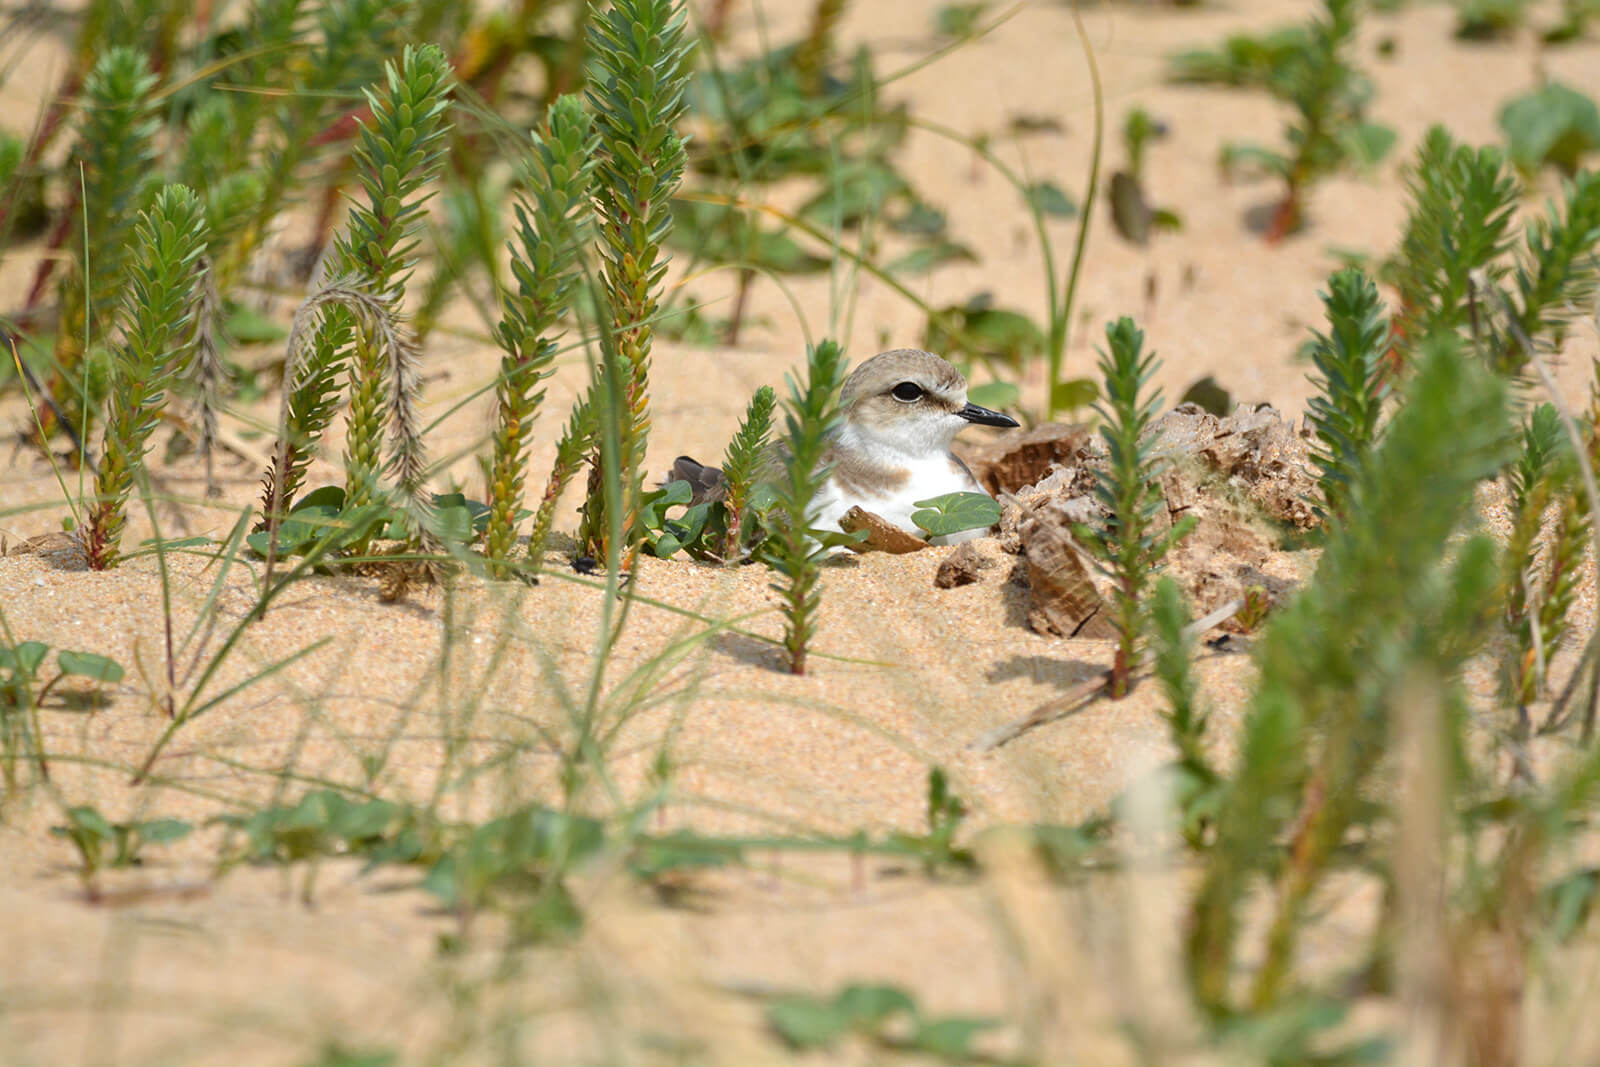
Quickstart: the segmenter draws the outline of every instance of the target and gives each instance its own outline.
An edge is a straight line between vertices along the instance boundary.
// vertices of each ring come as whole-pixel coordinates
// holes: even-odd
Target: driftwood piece
[[[946,589],[973,584],[979,580],[980,572],[991,564],[978,551],[973,542],[963,542],[955,547],[940,564],[935,575],[934,583],[937,588]]]
[[[1047,423],[1033,428],[1008,431],[982,444],[963,447],[961,455],[976,478],[992,496],[1015,492],[1045,479],[1055,467],[1078,465],[1083,450],[1092,437],[1086,425]]]
[[[857,506],[850,509],[840,519],[840,528],[848,533],[854,533],[864,529],[869,532],[866,541],[850,546],[856,551],[862,553],[873,550],[883,551],[892,554],[905,554],[922,550],[929,547],[929,542],[921,539],[875,514]]]
[[[1029,626],[1036,632],[1053,636],[1088,638],[1112,638],[1117,635],[1081,553],[1073,539],[1069,517],[1063,509],[1046,506],[1031,512],[1020,522],[1019,531],[1029,582],[1029,592],[1026,616]]]
[[[1147,432],[1155,441],[1156,455],[1178,459],[1192,456],[1242,489],[1266,514],[1304,530],[1318,526],[1320,519],[1310,501],[1316,496],[1316,483],[1305,444],[1293,425],[1267,405],[1251,410],[1241,409],[1222,419],[1191,404],[1183,404],[1157,419]]]

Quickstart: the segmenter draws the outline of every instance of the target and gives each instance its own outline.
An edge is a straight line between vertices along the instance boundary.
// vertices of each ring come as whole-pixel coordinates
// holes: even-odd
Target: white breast
[[[906,462],[911,475],[897,487],[881,493],[846,494],[831,478],[818,497],[819,510],[817,528],[840,530],[839,520],[851,507],[859,506],[918,536],[925,536],[912,520],[916,502],[955,492],[984,492],[980,485],[945,454]],[[979,529],[931,538],[932,544],[947,545],[973,539],[986,532]]]

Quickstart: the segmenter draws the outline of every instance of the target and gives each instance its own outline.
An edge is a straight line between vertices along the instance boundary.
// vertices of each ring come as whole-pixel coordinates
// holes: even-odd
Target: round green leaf
[[[98,654],[61,650],[58,655],[58,665],[63,673],[72,676],[84,677],[106,683],[117,683],[124,677],[124,669],[112,659]]]
[[[931,536],[939,536],[974,529],[985,529],[999,521],[1001,510],[999,504],[985,493],[961,492],[915,502],[917,509],[912,516],[912,521]]]

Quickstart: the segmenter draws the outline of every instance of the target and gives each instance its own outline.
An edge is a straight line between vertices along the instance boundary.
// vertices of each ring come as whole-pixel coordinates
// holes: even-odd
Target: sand
[[[475,926],[465,953],[437,950],[458,927],[405,869],[326,862],[308,905],[300,899],[306,868],[215,868],[228,831],[208,820],[331,784],[425,805],[440,792],[446,817],[478,820],[517,803],[560,803],[559,748],[571,742],[570,707],[592,701],[610,739],[610,787],[591,779],[583,799],[594,806],[662,798],[659,828],[747,834],[921,831],[928,767],[942,765],[971,810],[969,827],[1077,822],[1101,811],[1165,753],[1155,686],[1040,727],[991,754],[969,744],[1104,669],[1111,646],[1033,634],[1003,566],[963,589],[935,590],[940,551],[850,559],[828,569],[812,673],[798,679],[780,671],[780,622],[766,572],[644,559],[631,616],[597,677],[604,585],[569,571],[558,554],[537,588],[463,580],[386,605],[369,579],[327,575],[299,583],[242,635],[197,699],[199,677],[253,604],[259,562],[220,568],[197,554],[169,556],[178,705],[196,705],[296,656],[181,727],[140,787],[129,781],[166,729],[165,625],[158,560],[147,554],[106,575],[84,572],[43,553],[0,557],[0,607],[17,637],[110,655],[129,668],[126,679],[44,712],[51,784],[6,798],[0,828],[0,1057],[6,1063],[300,1063],[329,1046],[395,1049],[408,1063],[551,1059],[751,1063],[788,1058],[764,1032],[757,993],[880,981],[906,986],[932,1014],[999,1017],[994,1047],[1057,1062],[1133,1062],[1118,1021],[1168,982],[1185,873],[1160,870],[1053,888],[989,844],[994,873],[978,881],[905,876],[892,861],[753,853],[747,866],[693,877],[670,904],[605,864],[578,879],[585,931],[559,946],[510,953],[492,916]],[[1492,46],[1457,43],[1444,4],[1368,19],[1358,53],[1378,85],[1373,117],[1396,128],[1400,146],[1374,175],[1333,177],[1314,188],[1307,231],[1271,247],[1247,224],[1275,189],[1219,177],[1215,154],[1224,139],[1277,141],[1284,114],[1262,96],[1162,84],[1166,53],[1305,16],[1315,4],[1264,0],[1190,10],[1116,3],[1085,15],[1105,82],[1108,125],[1138,104],[1171,126],[1146,163],[1152,199],[1181,213],[1185,229],[1136,249],[1096,217],[1068,360],[1085,376],[1104,321],[1132,313],[1165,362],[1157,378],[1170,397],[1211,374],[1239,400],[1299,414],[1311,389],[1295,350],[1321,318],[1318,292],[1340,249],[1383,257],[1405,220],[1400,165],[1433,122],[1472,142],[1496,141],[1499,106],[1546,74],[1600,94],[1600,43],[1542,50],[1529,33]],[[795,367],[807,340],[838,335],[853,360],[921,338],[921,314],[884,285],[842,273],[756,286],[740,348],[657,343],[652,379],[651,469],[679,454],[718,455],[751,392]],[[1038,3],[888,89],[919,117],[971,135],[1000,131],[1015,114],[1051,115],[1066,131],[995,146],[1012,164],[1081,192],[1092,127],[1089,87],[1067,6]],[[1043,262],[1018,196],[959,144],[914,130],[899,159],[905,172],[981,258],[910,281],[935,306],[990,290],[1000,302],[1043,316]],[[464,455],[436,480],[480,491],[476,462],[498,353],[462,306],[424,353],[431,453]],[[115,818],[181,817],[203,828],[136,868],[103,875],[111,906],[84,902],[69,844],[48,834],[66,806],[86,802]],[[258,466],[224,460],[221,501],[204,502],[201,464],[182,458],[153,465],[163,535],[221,537],[256,496]],[[842,45],[872,44],[882,73],[909,66],[932,50],[933,1],[853,4]],[[59,527],[66,508],[49,464],[22,446],[0,468],[0,531],[12,544]],[[1221,757],[1244,714],[1251,664],[1238,643],[1198,664]],[[10,128],[22,130],[62,58],[53,39],[38,43],[6,90]],[[573,356],[552,382],[531,460],[538,480],[585,369]],[[1337,958],[1375,905],[1367,886],[1311,948]],[[1561,366],[1569,398],[1582,398],[1597,335],[1580,326]],[[27,247],[0,261],[0,304],[15,306],[34,266]],[[725,271],[677,283],[721,314],[733,284]],[[766,10],[770,38],[792,38],[803,15]],[[758,37],[748,6],[738,5],[735,42],[748,49]],[[1074,224],[1050,224],[1058,261],[1067,258]],[[4,426],[26,425],[15,393],[0,399]],[[185,641],[215,590],[215,628]],[[1037,404],[1044,376],[1030,369],[1024,401]],[[1581,1050],[1600,1043],[1592,1024],[1573,1037]],[[148,516],[135,517],[130,544],[150,535]],[[311,484],[339,477],[325,461]],[[1123,162],[1111,135],[1107,167]]]

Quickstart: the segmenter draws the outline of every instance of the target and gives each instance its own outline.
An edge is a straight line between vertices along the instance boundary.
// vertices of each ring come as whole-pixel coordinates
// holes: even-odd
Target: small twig
[[[1095,677],[1075,686],[1063,695],[1036,708],[1024,717],[982,734],[967,746],[969,750],[984,752],[1000,747],[1031,729],[1070,714],[1108,691],[1113,679],[1113,670],[1108,668]],[[1195,637],[1217,626],[1237,614],[1245,605],[1244,599],[1234,599],[1185,627],[1185,639]],[[1141,670],[1148,665],[1152,655],[1147,648],[1140,656],[1136,669]]]

